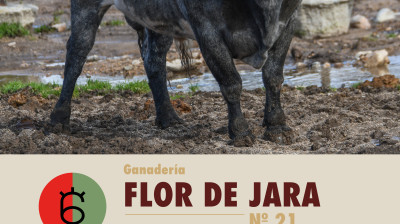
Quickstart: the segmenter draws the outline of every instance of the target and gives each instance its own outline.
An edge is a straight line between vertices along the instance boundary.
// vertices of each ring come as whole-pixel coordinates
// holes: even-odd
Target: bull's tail
[[[190,49],[190,40],[184,39],[174,39],[175,45],[178,52],[180,56],[182,66],[183,66],[187,75],[190,76],[190,72],[192,61],[192,53]]]

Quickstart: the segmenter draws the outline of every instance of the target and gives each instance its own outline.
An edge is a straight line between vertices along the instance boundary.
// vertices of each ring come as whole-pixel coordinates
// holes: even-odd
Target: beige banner
[[[95,180],[104,191],[107,202],[107,211],[104,223],[114,224],[135,223],[186,223],[215,223],[248,224],[266,223],[271,224],[358,224],[398,223],[400,194],[400,156],[216,156],[212,155],[202,156],[182,156],[156,155],[138,156],[133,155],[113,156],[81,156],[0,156],[0,211],[2,223],[41,223],[38,208],[40,194],[47,183],[60,174],[74,172],[84,174]],[[285,182],[296,183],[300,189],[298,200],[302,203],[308,181],[316,183],[320,207],[315,207],[311,204],[307,207],[283,207]],[[268,182],[277,182],[282,207],[256,207],[250,207],[249,203],[254,197],[254,182],[261,182],[261,200],[263,202]],[[173,201],[168,207],[158,207],[154,198],[155,186],[161,182],[168,182],[173,190]],[[193,207],[175,207],[175,182],[184,182],[190,184],[193,193],[189,197]],[[222,187],[222,199],[220,205],[213,207],[205,207],[205,182],[213,182]],[[237,195],[231,199],[237,203],[237,207],[225,207],[224,182],[237,183],[237,187],[233,190]],[[132,207],[125,207],[125,182],[137,182],[139,187],[135,189],[138,196],[132,199]],[[148,200],[152,201],[153,207],[140,207],[140,185],[143,181],[147,183]],[[166,196],[164,191],[162,198]]]

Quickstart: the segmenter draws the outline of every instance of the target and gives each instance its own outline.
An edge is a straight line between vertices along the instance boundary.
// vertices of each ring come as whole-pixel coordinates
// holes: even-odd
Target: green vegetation
[[[398,85],[397,88],[400,92],[400,85]]]
[[[110,92],[112,89],[112,85],[108,82],[101,81],[95,80],[96,81],[90,80],[89,79],[86,85],[78,85],[77,88],[80,93],[83,92],[85,93],[97,90],[106,93]]]
[[[63,15],[64,14],[64,10],[60,10],[62,9],[55,11],[53,14],[54,17]]]
[[[147,81],[139,81],[137,82],[132,82],[119,84],[115,86],[115,89],[119,91],[124,91],[129,90],[135,93],[140,93],[138,94],[147,93],[151,91]]]
[[[86,85],[77,85],[74,91],[74,97],[79,97],[80,94],[95,91],[99,91],[100,95],[112,92],[113,91],[131,91],[140,94],[149,92],[150,88],[146,81],[142,81],[126,83],[120,84],[114,87],[108,82],[100,81],[95,81],[89,80]],[[47,84],[31,82],[30,83],[26,83],[19,81],[12,81],[0,87],[0,94],[11,94],[28,87],[30,87],[32,92],[45,98],[51,95],[59,96],[61,92],[61,86],[57,84]]]
[[[395,38],[398,36],[394,33],[392,33],[385,36],[388,38]]]
[[[53,23],[52,21],[51,25],[59,24],[60,22],[60,16],[64,14],[64,11],[63,10],[59,10],[53,13]]]
[[[56,95],[56,96],[60,95],[61,91],[61,89],[59,85],[55,84],[51,84],[33,83],[35,82],[28,83],[24,83],[20,81],[12,81],[7,84],[0,87],[0,92],[3,94],[13,93],[25,88],[29,87],[31,88],[33,93],[36,94],[40,95],[45,98],[46,98],[50,95]]]
[[[185,95],[178,94],[176,94],[170,97],[172,99],[170,100],[175,100],[183,98],[187,98],[186,97]]]
[[[375,42],[379,40],[378,37],[374,36],[376,35],[370,34],[372,35],[361,38],[362,42],[363,41]]]
[[[296,36],[302,38],[306,36],[307,34],[308,33],[304,30],[296,30],[294,34]]]
[[[108,21],[101,24],[104,26],[121,26],[125,25],[125,22],[120,20],[111,20],[113,21]]]
[[[331,87],[330,86],[330,91],[335,92],[337,92],[337,88]]]
[[[0,38],[7,37],[12,37],[10,38],[25,36],[30,34],[30,32],[20,24],[18,23],[1,23],[0,26]]]
[[[48,25],[43,25],[39,27],[34,29],[34,32],[37,33],[48,33],[56,31],[56,29]]]
[[[360,82],[358,83],[356,83],[352,85],[352,88],[356,89],[360,87],[359,86],[363,83]]]
[[[189,89],[191,92],[191,94],[193,94],[199,91],[200,89],[201,88],[197,85],[191,85],[190,84]]]
[[[298,89],[296,90],[302,91],[306,88],[302,86],[299,86],[295,88]]]

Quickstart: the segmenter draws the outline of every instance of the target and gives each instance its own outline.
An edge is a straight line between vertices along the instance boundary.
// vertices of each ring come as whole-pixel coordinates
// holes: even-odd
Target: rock
[[[294,46],[291,50],[291,56],[296,60],[300,60],[303,56],[302,50],[299,49],[295,47]]]
[[[129,71],[133,70],[133,66],[129,65],[130,66],[125,66],[124,69],[125,71]]]
[[[352,28],[355,28],[367,30],[371,28],[371,24],[369,20],[364,16],[360,15],[357,15],[351,18],[351,22],[350,24]]]
[[[185,70],[184,65],[183,67],[182,63],[180,59],[176,59],[170,62],[167,61],[166,66],[168,71],[175,72],[184,72]],[[190,69],[192,69],[196,68],[196,66],[202,65],[203,61],[200,59],[193,59],[191,60]]]
[[[340,62],[339,63],[335,63],[334,66],[336,68],[340,68],[344,67],[344,64]]]
[[[366,57],[364,56],[374,53],[371,51],[361,51],[357,53],[355,57],[356,57],[356,60],[361,60],[362,57]]]
[[[67,24],[65,23],[59,23],[61,24],[56,24],[51,27],[54,28],[59,32],[65,32],[67,29]]]
[[[174,60],[170,62],[167,61],[166,64],[167,70],[174,72],[179,72],[184,71],[184,67],[182,66],[181,61],[180,59],[175,59],[177,60]]]
[[[7,45],[10,47],[15,48],[16,46],[16,42],[12,42]]]
[[[321,63],[319,62],[314,62],[312,65],[312,70],[321,70]]]
[[[299,15],[298,19],[299,25],[299,29],[295,32],[300,36],[305,38],[310,39],[317,36],[322,37],[334,36],[342,34],[348,32],[350,25],[350,18],[352,10],[353,0],[303,0],[302,6],[299,11]]]
[[[0,23],[19,23],[23,26],[32,26],[35,20],[35,17],[37,13],[39,8],[36,6],[32,4],[24,4],[8,3],[8,5],[6,6],[0,6]]]
[[[25,68],[29,67],[29,64],[24,61],[23,61],[20,66],[21,68]]]
[[[327,69],[331,68],[331,64],[329,62],[325,62],[327,63],[324,63],[322,67],[324,68],[322,69]]]
[[[136,59],[132,61],[132,65],[137,66],[141,65],[142,64],[141,60]]]
[[[22,93],[17,93],[9,97],[8,102],[8,104],[14,107],[18,107],[23,105],[27,103],[27,97]]]
[[[388,57],[388,52],[385,50],[378,50],[373,52],[369,51],[361,52],[357,53],[356,57],[358,61],[362,62],[363,66],[367,68],[382,66],[384,66],[390,63],[390,61]]]
[[[183,85],[177,85],[177,87],[175,88],[179,89],[183,89]]]
[[[367,80],[358,87],[361,88],[369,86],[375,88],[383,88],[381,87],[390,88],[397,88],[398,85],[400,85],[400,80],[393,75],[385,75],[383,76],[374,78],[372,81],[372,82]]]
[[[297,62],[299,63],[296,63],[296,70],[303,70],[307,68],[305,67],[307,67],[305,63],[301,62]]]
[[[92,62],[101,60],[99,59],[101,58],[97,55],[92,55],[87,57],[87,62]]]
[[[388,8],[385,8],[381,9],[378,13],[376,18],[376,22],[382,23],[383,22],[393,20],[395,19],[396,15],[391,9]]]

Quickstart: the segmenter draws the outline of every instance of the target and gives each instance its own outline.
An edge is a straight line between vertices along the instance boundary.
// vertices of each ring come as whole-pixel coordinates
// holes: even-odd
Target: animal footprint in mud
[[[18,121],[16,125],[17,128],[22,129],[35,129],[35,127],[34,122],[30,119],[23,119],[19,121]]]

